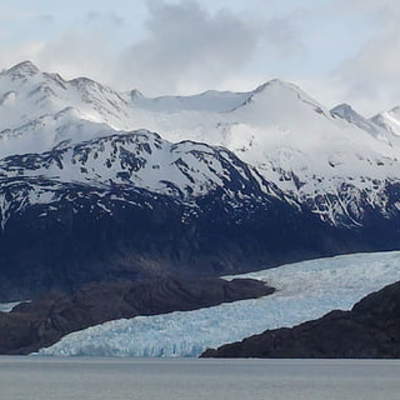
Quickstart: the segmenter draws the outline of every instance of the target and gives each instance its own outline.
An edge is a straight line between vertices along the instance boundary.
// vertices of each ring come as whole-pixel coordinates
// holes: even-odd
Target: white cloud
[[[61,72],[67,79],[84,75],[124,90],[136,87],[149,95],[196,92],[212,88],[238,90],[248,90],[270,78],[275,77],[291,80],[301,85],[314,96],[330,106],[345,100],[368,115],[400,103],[400,45],[400,6],[397,0],[332,0],[317,2],[307,1],[303,8],[288,7],[287,13],[274,14],[272,3],[263,2],[245,12],[234,11],[227,1],[224,9],[214,7],[212,12],[199,0],[146,0],[147,13],[136,20],[136,16],[93,11],[63,26],[50,15],[21,14],[21,18],[39,26],[47,24],[56,32],[53,38],[43,33],[36,38],[11,43],[8,24],[0,25],[0,63],[4,68],[28,58],[45,70]],[[18,15],[3,13],[1,18],[18,18]],[[353,31],[360,26],[363,33],[353,35]],[[329,24],[327,32],[322,29]]]
[[[363,16],[369,23],[374,34],[356,54],[341,64],[332,75],[332,83],[336,88],[340,87],[345,101],[355,103],[360,110],[367,114],[372,114],[400,104],[400,66],[400,26],[398,22],[400,17],[400,5],[398,1],[386,0],[355,0],[351,2],[340,0],[342,5],[348,7],[339,8],[342,13],[355,13]]]
[[[106,14],[93,11],[83,17],[80,23],[52,39],[13,45],[13,50],[0,59],[5,66],[29,58],[44,70],[57,71],[69,78],[79,75],[85,75],[125,90],[135,87],[150,95],[156,95],[168,93],[186,93],[215,88],[226,88],[228,82],[239,81],[255,81],[254,76],[261,74],[245,71],[260,54],[266,70],[268,70],[268,60],[293,56],[304,50],[290,18],[272,18],[268,19],[247,13],[239,15],[225,8],[212,12],[194,0],[183,0],[172,3],[165,0],[149,0],[147,17],[140,36],[134,34],[131,38],[121,38],[128,44],[120,46],[118,40],[122,37],[116,34],[120,26],[127,27],[126,20],[115,14]],[[0,46],[0,53],[5,54],[4,49]]]
[[[206,85],[212,87],[219,84],[221,80],[229,79],[246,65],[254,55],[261,35],[260,28],[248,21],[243,20],[227,10],[222,10],[213,15],[202,8],[198,2],[190,1],[181,2],[177,4],[170,4],[160,1],[151,1],[150,6],[150,16],[146,24],[148,35],[143,41],[133,44],[123,52],[120,61],[123,74],[129,74],[135,86],[143,88],[152,94],[179,91],[196,90],[202,88]]]

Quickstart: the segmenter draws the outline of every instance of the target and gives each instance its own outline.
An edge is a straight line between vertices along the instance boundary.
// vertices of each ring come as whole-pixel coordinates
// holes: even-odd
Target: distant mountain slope
[[[92,280],[117,279],[133,279],[150,275],[175,273],[196,275],[232,273],[319,255],[350,251],[359,241],[349,233],[341,233],[323,222],[314,214],[283,193],[274,185],[264,180],[255,169],[244,163],[228,150],[190,142],[173,145],[147,130],[129,134],[109,136],[73,146],[58,147],[47,153],[10,156],[0,162],[0,207],[1,211],[0,262],[2,273],[0,296],[5,300],[23,299],[53,289],[72,290]]]
[[[371,117],[371,122],[379,126],[391,134],[394,138],[398,139],[400,135],[400,107],[397,106],[390,110],[389,111],[378,114],[372,118]],[[397,142],[396,144],[398,144],[398,140]]]
[[[157,192],[173,195],[178,198],[188,200],[208,193],[218,187],[222,187],[229,193],[230,189],[245,193],[249,185],[257,187],[259,191],[278,197],[283,195],[279,189],[262,178],[254,168],[244,163],[228,150],[189,141],[173,144],[164,140],[157,134],[143,130],[130,133],[116,134],[112,132],[107,136],[75,145],[61,144],[50,151],[42,154],[27,154],[11,156],[0,161],[0,178],[25,177],[45,177],[70,183],[74,182],[101,186],[116,184],[122,184]]]

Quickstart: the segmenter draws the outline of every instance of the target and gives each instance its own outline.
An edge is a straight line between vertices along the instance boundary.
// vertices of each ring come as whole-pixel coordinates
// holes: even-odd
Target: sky
[[[79,76],[86,76],[121,90],[137,89],[149,96],[169,94],[192,94],[211,89],[241,91],[251,90],[268,80],[277,78],[295,83],[323,104],[331,106],[344,102],[350,103],[360,112],[369,116],[400,104],[400,23],[400,2],[396,0],[116,0],[71,0],[64,2],[49,0],[0,0],[0,70],[25,60],[31,60],[44,71],[58,72],[67,79]]]

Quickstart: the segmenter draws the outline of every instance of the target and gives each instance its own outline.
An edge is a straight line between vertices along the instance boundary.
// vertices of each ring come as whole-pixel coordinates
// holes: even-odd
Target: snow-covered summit
[[[359,128],[368,132],[375,137],[384,136],[385,131],[381,127],[377,125],[372,121],[364,117],[356,111],[355,111],[351,105],[344,103],[334,107],[331,111],[332,115],[333,115],[347,121],[348,123],[356,125]]]
[[[0,73],[0,133],[12,129],[18,129],[44,115],[55,114],[66,108],[71,107],[78,109],[85,119],[89,121],[102,122],[110,124],[119,123],[122,127],[125,114],[124,108],[129,104],[118,92],[86,78],[79,78],[67,81],[58,74],[42,72],[31,62],[26,61]],[[12,95],[12,101],[9,100]]]
[[[5,74],[10,77],[16,79],[21,79],[38,74],[40,71],[38,67],[31,62],[32,61],[27,60],[20,63],[14,66],[3,72],[3,74]]]
[[[371,119],[371,121],[382,128],[388,132],[397,139],[400,135],[400,105],[388,111],[378,114]]]
[[[306,203],[325,221],[335,223],[344,216],[358,225],[364,212],[363,202],[384,210],[388,202],[387,185],[397,182],[400,159],[400,112],[396,109],[369,120],[356,113],[350,106],[341,105],[331,111],[294,84],[275,79],[265,83],[248,92],[221,92],[212,90],[193,96],[166,96],[150,98],[137,91],[120,92],[87,78],[65,80],[58,74],[42,72],[30,62],[25,62],[0,73],[0,157],[17,154],[46,152],[65,140],[73,145],[108,135],[122,134],[140,129],[156,132],[169,142],[176,143],[186,140],[205,143],[212,146],[222,146],[232,151],[266,180],[302,203]],[[150,179],[152,173],[146,173],[143,179]]]
[[[162,139],[158,134],[143,130],[128,133],[104,132],[104,137],[97,138],[74,145],[66,141],[61,143],[50,151],[40,154],[27,154],[10,156],[0,161],[0,180],[19,177],[45,177],[49,179],[55,179],[64,183],[81,183],[99,186],[118,184],[129,185],[160,193],[173,195],[186,200],[205,194],[218,188],[224,188],[229,193],[229,187],[238,187],[244,194],[250,184],[257,186],[259,191],[274,195],[274,187],[261,179],[254,169],[249,168],[232,153],[223,148],[213,147],[200,143],[185,141],[174,144]]]
[[[309,105],[313,106],[317,112],[323,113],[327,110],[324,110],[322,105],[320,104],[314,99],[307,94],[299,87],[292,83],[283,81],[279,79],[274,79],[264,83],[251,92],[248,93],[249,96],[246,100],[241,106],[244,106],[257,101],[259,99],[265,97],[270,98],[274,98],[277,100],[286,100],[290,99],[292,102],[295,98],[297,102],[300,101]]]

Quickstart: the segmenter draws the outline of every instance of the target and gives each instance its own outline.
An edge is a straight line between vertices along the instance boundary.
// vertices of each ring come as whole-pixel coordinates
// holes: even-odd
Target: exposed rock
[[[139,315],[153,315],[166,313],[179,310],[184,311],[217,305],[222,303],[268,295],[274,292],[273,288],[266,286],[263,282],[249,279],[237,279],[230,281],[214,278],[191,280],[164,278],[132,282],[123,282],[104,284],[92,284],[83,288],[72,295],[58,294],[51,294],[31,303],[23,303],[17,306],[9,313],[0,313],[0,354],[27,354],[53,344],[66,334],[108,321],[123,318],[132,318]]]
[[[225,345],[216,350],[210,349],[203,353],[202,357],[229,358],[400,358],[400,281],[379,291],[368,296],[355,305],[351,311],[333,311],[320,319],[304,323],[293,328],[286,328],[274,330],[269,330],[259,335],[252,336],[240,342]]]

